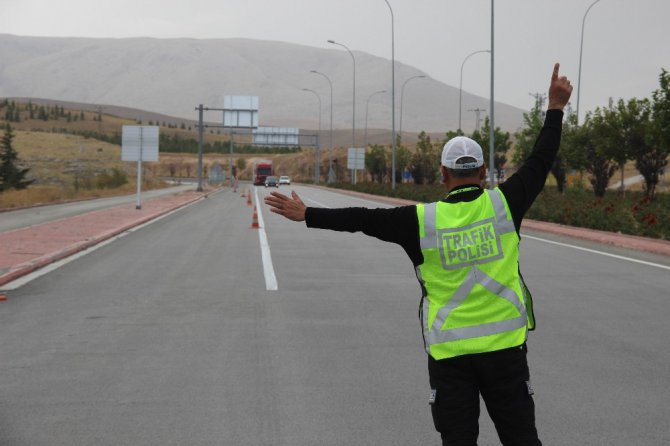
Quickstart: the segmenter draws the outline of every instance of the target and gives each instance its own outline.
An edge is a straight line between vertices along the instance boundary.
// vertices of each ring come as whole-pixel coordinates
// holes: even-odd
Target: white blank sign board
[[[122,161],[158,161],[159,145],[159,126],[140,126],[124,125],[122,129]]]
[[[254,128],[258,127],[258,117],[259,103],[258,96],[224,96],[224,109],[223,124],[225,127],[248,128]]]
[[[274,145],[295,146],[299,145],[299,128],[270,127],[259,127],[253,130],[253,137],[252,142],[255,144],[269,144]]]
[[[348,148],[347,168],[351,170],[361,170],[365,169],[365,148]]]

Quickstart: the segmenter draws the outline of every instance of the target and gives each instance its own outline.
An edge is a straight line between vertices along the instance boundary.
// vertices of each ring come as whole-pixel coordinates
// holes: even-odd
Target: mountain
[[[211,108],[223,108],[223,95],[259,96],[259,125],[316,129],[318,125],[318,101],[314,94],[302,89],[311,89],[318,93],[322,107],[322,130],[329,128],[330,110],[330,88],[325,77],[309,72],[314,69],[327,75],[333,84],[333,129],[350,129],[352,120],[352,67],[350,54],[342,50],[317,48],[281,42],[244,39],[169,39],[135,38],[116,39],[29,37],[0,34],[0,97],[28,97],[136,108],[191,120],[197,119],[196,107],[201,104]],[[458,127],[459,90],[427,76],[414,80],[405,92],[403,100],[402,130],[410,132],[424,131],[441,134]],[[354,50],[356,62],[356,130],[365,129],[367,108],[367,129],[391,130],[390,60]],[[496,126],[512,132],[521,125],[523,110],[496,102]],[[489,99],[463,92],[463,127],[466,132],[472,131],[475,124],[474,114],[466,110],[489,108]],[[396,62],[396,120],[400,122],[400,86],[411,77],[425,74],[413,67]],[[208,111],[205,118],[209,121],[221,120],[221,112]],[[385,88],[389,93],[371,95]]]

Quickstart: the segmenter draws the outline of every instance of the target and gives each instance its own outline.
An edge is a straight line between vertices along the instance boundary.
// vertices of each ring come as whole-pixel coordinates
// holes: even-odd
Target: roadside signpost
[[[356,184],[357,176],[357,170],[365,170],[365,148],[348,148],[347,168],[353,171],[352,178],[352,184]]]
[[[141,209],[141,193],[142,171],[142,161],[158,161],[159,143],[159,126],[140,126],[124,125],[122,128],[122,161],[137,161],[137,196],[136,209]]]

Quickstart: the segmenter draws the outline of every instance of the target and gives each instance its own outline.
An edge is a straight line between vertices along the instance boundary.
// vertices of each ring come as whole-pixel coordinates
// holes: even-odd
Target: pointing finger
[[[552,75],[552,80],[556,80],[558,77],[558,76],[560,65],[559,63],[555,63]]]

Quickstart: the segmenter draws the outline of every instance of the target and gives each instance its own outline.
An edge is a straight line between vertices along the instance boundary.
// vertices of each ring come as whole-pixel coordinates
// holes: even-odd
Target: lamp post
[[[393,10],[388,0],[384,0],[388,7],[391,15],[391,39],[392,67],[391,73],[392,83],[392,124],[392,190],[395,190],[396,186],[396,145],[395,122],[395,70],[394,47],[394,17]]]
[[[311,70],[310,72],[324,77],[328,81],[330,88],[330,119],[329,142],[329,164],[328,181],[329,183],[333,181],[332,161],[333,141],[333,91],[332,82],[329,77],[325,74],[321,72],[315,70]]]
[[[579,109],[580,99],[581,79],[582,57],[583,49],[584,27],[586,18],[588,13],[593,6],[601,0],[595,0],[587,9],[583,17],[581,33],[580,47],[579,64],[578,77],[577,100],[576,107],[577,121],[577,125],[579,122]]]
[[[400,114],[399,127],[399,135],[400,141],[402,138],[402,127],[403,111],[403,107],[404,89],[406,84],[413,79],[421,78],[425,78],[427,76],[423,75],[417,75],[409,78],[404,82],[401,88]]]
[[[366,102],[365,124],[364,143],[364,147],[368,148],[367,147],[367,141],[368,119],[368,113],[369,103],[372,97],[378,94],[384,93],[387,91],[385,90],[380,90],[375,92],[370,95],[369,96]]]
[[[354,55],[350,49],[346,45],[337,42],[333,40],[328,40],[328,43],[334,44],[342,47],[346,49],[350,55],[352,59],[353,65],[353,86],[352,91],[353,89],[352,110],[352,147],[356,147],[355,144],[355,111],[356,91],[355,93],[356,87],[356,63]]]
[[[494,190],[494,179],[495,161],[494,152],[495,144],[494,137],[495,133],[494,114],[494,0],[491,0],[491,31],[490,40],[491,38],[490,51],[491,58],[490,67],[490,116],[489,147],[490,152],[489,155],[489,188]]]
[[[317,144],[315,158],[315,183],[318,184],[320,179],[320,142],[319,136],[317,136]],[[301,90],[313,93],[317,97],[319,106],[318,111],[318,135],[320,135],[321,131],[321,99],[319,94],[315,90],[304,88]]]
[[[490,50],[479,50],[473,52],[466,56],[462,63],[460,71],[459,94],[459,120],[458,129],[462,131],[462,91],[463,69],[466,61],[472,56],[479,53],[490,53]]]

